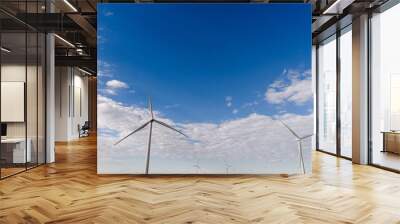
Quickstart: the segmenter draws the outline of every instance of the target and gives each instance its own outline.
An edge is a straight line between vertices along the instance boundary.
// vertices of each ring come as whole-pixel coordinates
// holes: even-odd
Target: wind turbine
[[[303,157],[302,141],[305,139],[310,137],[314,135],[312,134],[306,135],[302,137],[301,137],[292,129],[285,123],[281,120],[279,120],[281,124],[291,132],[291,134],[295,136],[296,140],[298,143],[300,162],[301,167],[302,167],[303,174],[306,174],[305,169]]]
[[[197,153],[193,154],[195,155],[196,163],[192,166],[197,169],[197,174],[199,174],[201,169],[200,165],[199,164],[199,158],[197,157]]]
[[[194,166],[197,170],[197,174],[199,174],[201,169],[201,167],[197,164],[193,165],[193,168]]]
[[[159,124],[176,132],[188,138],[189,138],[187,135],[180,131],[161,121],[156,119],[153,112],[151,98],[149,98],[149,102],[148,104],[149,110],[151,117],[152,118],[141,126],[136,129],[115,143],[114,142],[114,146],[118,145],[120,143],[130,136],[146,127],[148,125],[150,125],[149,137],[148,142],[147,154],[146,159],[146,169],[145,174],[148,174],[149,169],[150,157],[151,146],[152,134],[153,124],[154,122]]]
[[[224,160],[225,167],[226,171],[226,174],[229,174],[229,169],[233,166],[229,164],[225,158]]]

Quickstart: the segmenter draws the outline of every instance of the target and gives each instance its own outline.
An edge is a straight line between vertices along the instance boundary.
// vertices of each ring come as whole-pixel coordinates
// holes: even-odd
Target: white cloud
[[[238,109],[234,109],[232,112],[233,114],[237,114],[238,113]]]
[[[105,91],[103,92],[109,95],[117,95],[116,91],[112,89],[102,89],[102,91]]]
[[[107,11],[107,13],[106,11],[104,15],[106,16],[110,16],[114,15],[114,13],[110,11]]]
[[[113,79],[115,80],[110,80],[105,83],[105,89],[100,89],[99,91],[104,94],[109,95],[117,95],[118,91],[124,89],[129,89],[129,87],[126,83],[119,80],[117,80]],[[130,93],[135,93],[135,91],[131,89],[131,90],[127,91]]]
[[[249,102],[242,105],[242,108],[247,108],[255,106],[259,104],[258,101],[252,101],[254,102]]]
[[[109,89],[114,89],[112,90],[121,89],[126,89],[130,87],[124,82],[117,80],[110,80],[106,82],[106,87]]]
[[[202,173],[225,173],[229,164],[229,172],[236,173],[292,173],[299,172],[297,144],[293,136],[275,119],[282,119],[301,135],[313,133],[313,119],[312,114],[305,116],[287,113],[273,117],[254,113],[244,117],[219,123],[178,123],[164,117],[159,112],[155,111],[156,118],[182,131],[191,138],[187,139],[172,131],[155,123],[153,127],[152,146],[150,171],[154,173],[195,173],[199,171],[194,165],[200,165]],[[117,146],[112,145],[118,140],[149,120],[149,114],[147,109],[132,105],[125,105],[99,94],[98,99],[99,136],[98,141],[98,168],[100,173],[143,173],[149,131],[148,127],[136,133]],[[310,163],[310,150],[305,150],[306,163]]]
[[[110,78],[114,76],[113,73],[113,66],[109,63],[105,61],[99,60],[98,63],[98,76],[101,77],[106,77]],[[101,37],[102,36],[99,36],[99,40]]]
[[[305,71],[289,70],[284,70],[283,75],[285,76],[284,79],[277,80],[270,85],[268,87],[265,94],[265,100],[272,104],[282,104],[287,102],[294,103],[298,105],[301,105],[311,100],[313,96],[312,87],[311,74],[309,70]]]
[[[232,105],[232,101],[234,99],[230,96],[226,96],[225,98],[225,102],[227,107],[231,107]]]
[[[99,78],[98,81],[101,87],[102,86],[104,87],[98,91],[102,93],[102,94],[111,95],[117,95],[119,90],[125,89],[129,89],[129,85],[126,83],[122,81],[114,79],[112,79],[114,77],[114,65],[109,63],[108,62],[103,60],[99,60],[98,63],[98,74]],[[129,93],[135,93],[135,90],[131,89],[130,88]],[[106,81],[107,79],[111,79],[111,80]]]
[[[133,128],[135,124],[139,124],[141,120],[142,121],[149,118],[149,113],[146,108],[142,108],[134,106],[128,106],[113,100],[109,98],[102,95],[98,95],[98,112],[99,110],[98,122],[99,128],[102,128],[115,131],[118,135],[120,137]]]

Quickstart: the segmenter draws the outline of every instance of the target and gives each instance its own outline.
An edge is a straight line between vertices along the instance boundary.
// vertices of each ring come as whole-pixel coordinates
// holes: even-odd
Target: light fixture
[[[69,6],[74,12],[78,12],[78,10],[67,0],[63,0],[65,4]]]
[[[73,48],[75,48],[75,45],[68,41],[62,37],[56,34],[53,35],[58,38],[58,39],[62,41],[66,44]]]
[[[336,1],[325,10],[324,10],[322,14],[330,14],[332,10],[332,9],[336,8],[340,1],[341,0],[336,0]]]
[[[94,75],[93,74],[85,70],[80,68],[79,66],[78,69],[78,70],[90,76]]]
[[[337,0],[331,5],[322,13],[323,15],[334,14],[339,15],[337,14],[342,14],[344,9],[353,3],[356,0]]]
[[[8,53],[9,53],[11,52],[12,51],[4,47],[1,47],[1,51]]]
[[[83,50],[81,48],[77,48],[76,51],[78,55],[83,55]]]

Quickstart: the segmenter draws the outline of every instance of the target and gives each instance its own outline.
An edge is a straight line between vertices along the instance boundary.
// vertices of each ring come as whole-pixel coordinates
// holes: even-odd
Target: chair
[[[85,121],[85,122],[81,127],[78,123],[78,126],[79,138],[83,137],[87,137],[89,134],[90,125],[89,121]]]

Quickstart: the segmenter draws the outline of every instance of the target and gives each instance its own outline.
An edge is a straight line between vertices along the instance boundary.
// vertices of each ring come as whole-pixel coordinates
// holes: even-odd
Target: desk
[[[388,131],[384,132],[380,132],[383,133],[383,148],[382,152],[390,152],[398,154],[400,154],[400,132]]]
[[[25,138],[8,138],[4,139],[1,139],[2,149],[2,156],[3,158],[3,153],[5,153],[6,161],[16,164],[28,162],[31,162],[31,156],[32,158],[31,149],[31,145],[32,143],[30,138],[27,139],[27,143],[28,143],[26,148],[27,150],[25,152]],[[6,155],[8,154],[13,154],[11,155]],[[10,146],[12,146],[11,150]]]

